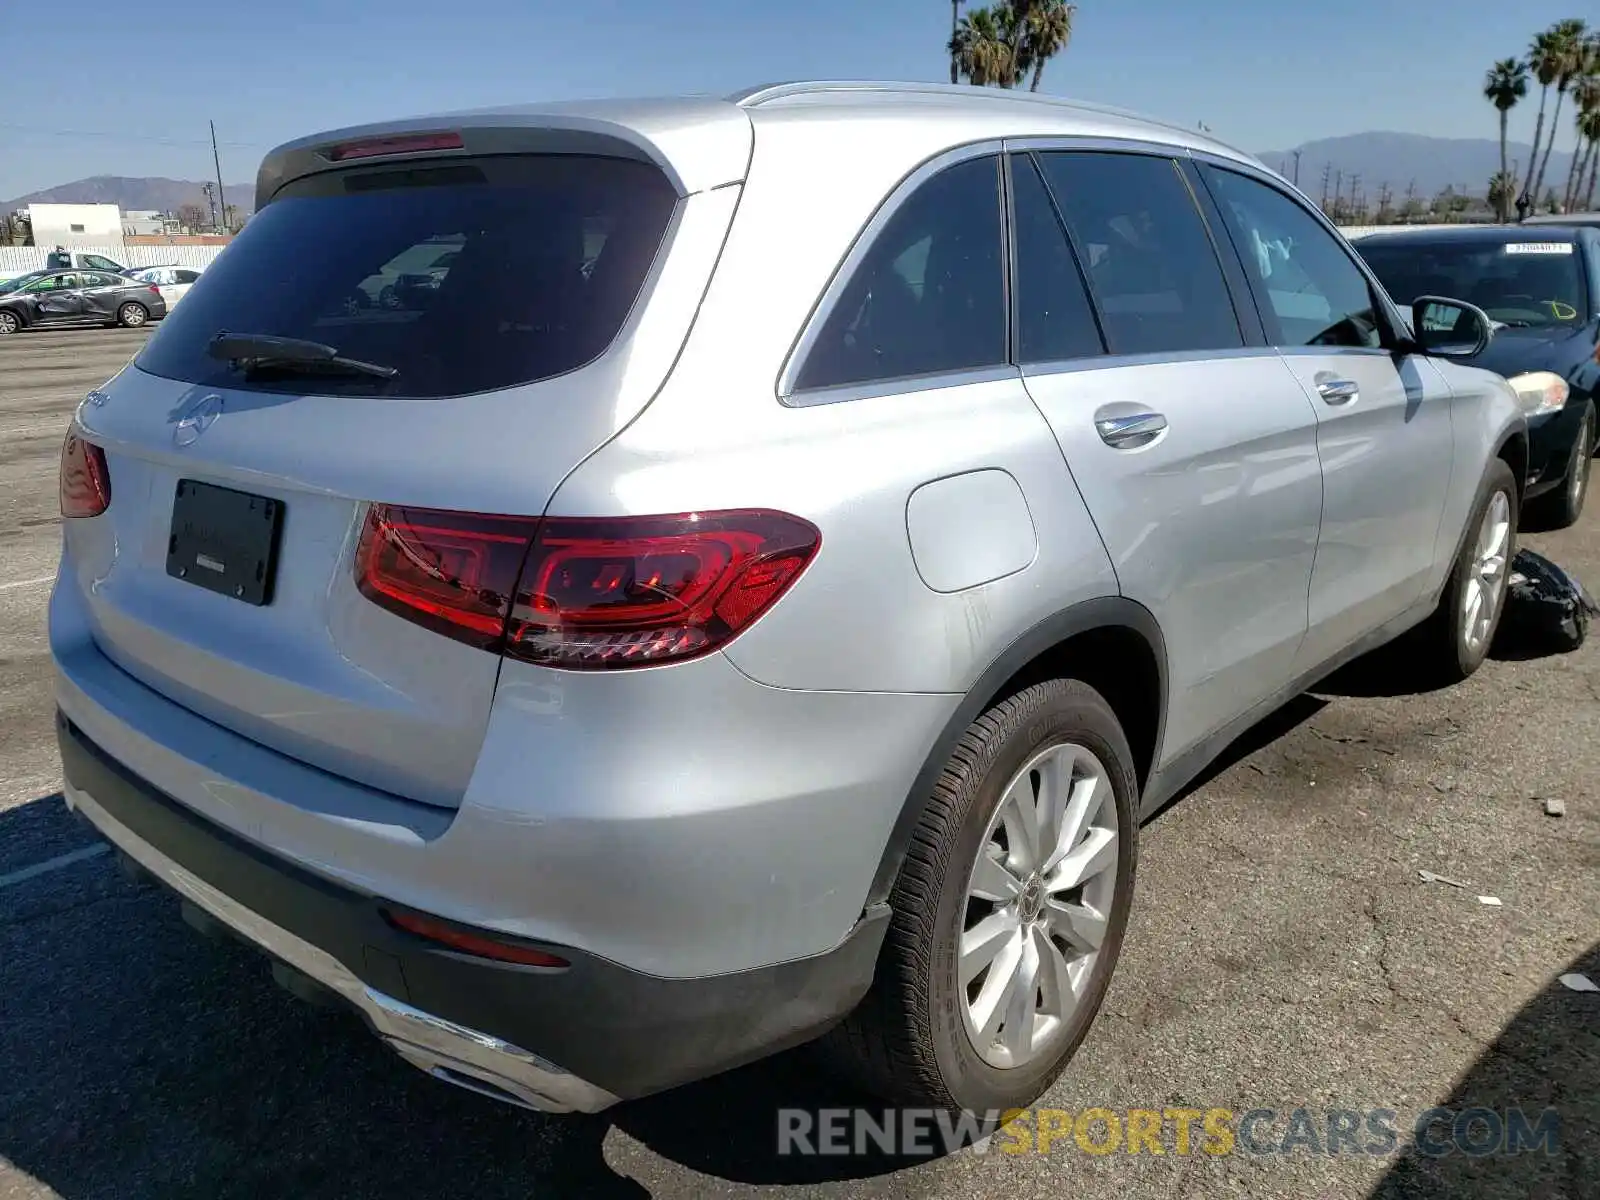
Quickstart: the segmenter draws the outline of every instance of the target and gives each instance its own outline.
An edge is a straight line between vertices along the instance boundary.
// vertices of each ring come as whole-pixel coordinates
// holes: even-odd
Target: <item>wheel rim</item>
[[[1046,1055],[1064,1036],[1094,974],[1108,925],[1118,882],[1117,810],[1108,772],[1094,753],[1079,745],[1061,744],[1037,753],[1007,784],[986,830],[966,886],[964,919],[958,947],[958,971],[966,1030],[976,1052],[990,1066],[1006,1070],[1024,1066]]]
[[[1502,596],[1507,572],[1507,554],[1510,536],[1510,504],[1505,492],[1497,490],[1490,499],[1478,532],[1462,602],[1462,623],[1463,637],[1468,650],[1475,654],[1486,646]]]
[[[123,319],[126,324],[132,326],[141,325],[145,320],[143,310],[137,306],[129,305],[123,309]]]
[[[0,313],[0,333],[10,334],[15,332],[18,327],[18,322],[14,315],[7,313]]]
[[[1574,452],[1569,489],[1570,508],[1575,512],[1579,509],[1584,499],[1592,465],[1591,440],[1591,416],[1586,413],[1580,428]]]

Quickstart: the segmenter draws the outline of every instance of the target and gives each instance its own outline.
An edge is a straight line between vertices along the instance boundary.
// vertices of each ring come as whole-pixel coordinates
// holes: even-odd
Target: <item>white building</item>
[[[36,203],[28,207],[34,244],[41,247],[94,248],[104,250],[122,250],[124,236],[122,214],[116,204],[60,204]]]
[[[131,210],[122,214],[121,221],[122,231],[125,236],[157,236],[166,232],[165,222],[161,213],[154,210]]]

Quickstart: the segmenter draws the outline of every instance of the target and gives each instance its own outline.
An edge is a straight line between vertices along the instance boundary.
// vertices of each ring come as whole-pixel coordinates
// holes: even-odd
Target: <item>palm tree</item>
[[[1495,63],[1487,73],[1484,82],[1484,95],[1498,111],[1499,123],[1500,167],[1498,178],[1503,184],[1511,178],[1508,160],[1508,113],[1527,93],[1529,72],[1526,64],[1514,58],[1508,58]],[[1497,208],[1498,218],[1503,223],[1507,222],[1514,195],[1505,195],[1508,190],[1514,192],[1514,184],[1511,188],[1501,187]]]
[[[1068,46],[1071,40],[1073,19],[1077,6],[1061,0],[1038,0],[1029,5],[1026,20],[1026,39],[1027,53],[1032,66],[1031,92],[1039,91],[1045,64]]]
[[[952,29],[950,47],[950,81],[952,85],[959,83],[960,71],[959,59],[955,49],[956,38],[959,26],[959,11],[963,0],[952,0]]]
[[[1586,65],[1587,53],[1586,23],[1580,19],[1567,19],[1558,22],[1551,30],[1555,40],[1557,73],[1556,81],[1557,99],[1552,113],[1550,133],[1534,184],[1535,195],[1543,188],[1545,174],[1558,130],[1560,109],[1565,95]]]
[[[1574,196],[1574,204],[1581,200],[1583,212],[1592,210],[1596,181],[1597,169],[1600,169],[1600,110],[1592,110],[1583,114],[1580,120],[1580,133],[1589,143],[1590,150],[1586,167],[1587,180],[1581,179]]]
[[[1584,114],[1600,107],[1600,32],[1585,37],[1582,47],[1582,70],[1573,86],[1573,103],[1579,110],[1573,114],[1573,124],[1578,132],[1578,143],[1573,148],[1573,162],[1566,173],[1565,207],[1569,214],[1578,201],[1584,185],[1584,172],[1592,149],[1584,135]]]
[[[1543,134],[1546,103],[1549,88],[1559,77],[1561,70],[1561,47],[1553,29],[1536,35],[1529,50],[1528,66],[1541,85],[1540,104],[1523,192],[1532,200],[1537,196],[1534,187],[1540,146]]]
[[[1008,31],[1002,26],[1001,12],[985,7],[970,10],[962,17],[950,41],[950,51],[958,67],[958,73],[976,86],[998,85],[1007,87],[1014,78],[1014,63]],[[1008,6],[1000,5],[1000,10],[1008,10]]]
[[[1030,50],[1026,40],[1028,11],[1032,8],[1032,0],[1013,0],[996,4],[993,10],[1008,52],[1009,68],[1003,77],[997,81],[1002,88],[1008,89],[1015,86],[1026,72],[1031,62]]]
[[[1076,5],[1063,0],[1004,0],[987,7],[971,9],[954,26],[949,46],[954,76],[980,86],[1016,87],[1031,72],[1031,90],[1038,91],[1046,63],[1066,48],[1070,41]]]
[[[1503,170],[1491,178],[1488,189],[1488,202],[1500,216],[1502,222],[1507,220],[1506,214],[1514,202],[1517,181],[1507,171]]]
[[[1576,108],[1575,127],[1578,135],[1564,196],[1564,209],[1570,213],[1578,201],[1588,157],[1594,149],[1584,133],[1586,116],[1600,107],[1600,78],[1595,73],[1600,67],[1600,49],[1592,38],[1586,45],[1585,71],[1572,88]]]

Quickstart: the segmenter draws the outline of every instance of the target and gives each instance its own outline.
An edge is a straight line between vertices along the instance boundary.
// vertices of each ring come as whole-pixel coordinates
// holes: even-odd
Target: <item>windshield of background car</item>
[[[1571,241],[1529,241],[1413,242],[1391,245],[1380,245],[1381,234],[1354,243],[1394,300],[1405,307],[1424,294],[1466,301],[1484,310],[1492,319],[1514,327],[1573,326],[1587,321],[1589,314],[1584,272],[1578,247]]]
[[[201,386],[277,391],[440,397],[501,389],[565,374],[597,358],[614,341],[639,295],[675,210],[677,193],[657,167],[634,160],[583,155],[526,155],[382,165],[317,174],[290,184],[251,220],[197,288],[167,319],[135,361],[141,370]],[[359,375],[242,374],[206,352],[219,330],[305,339],[332,346],[342,355],[396,369],[392,381]],[[431,287],[410,286],[419,274]]]

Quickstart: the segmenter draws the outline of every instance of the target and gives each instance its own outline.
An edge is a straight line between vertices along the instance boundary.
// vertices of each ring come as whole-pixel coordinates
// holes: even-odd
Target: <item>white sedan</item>
[[[201,273],[200,269],[180,266],[156,266],[131,271],[132,277],[141,282],[155,285],[166,304],[169,312],[198,279]]]

